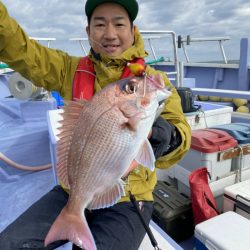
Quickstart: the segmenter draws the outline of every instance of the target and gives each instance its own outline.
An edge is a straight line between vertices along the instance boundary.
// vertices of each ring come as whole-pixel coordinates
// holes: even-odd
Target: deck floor
[[[9,224],[14,220],[22,213],[31,205],[51,189],[54,185],[53,174],[51,169],[43,171],[36,172],[32,172],[22,176],[22,177],[15,180],[9,181],[3,182],[5,181],[0,180],[0,199],[2,204],[0,212],[0,232]]]

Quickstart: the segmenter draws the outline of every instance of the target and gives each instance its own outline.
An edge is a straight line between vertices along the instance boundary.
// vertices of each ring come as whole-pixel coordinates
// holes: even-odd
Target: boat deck
[[[20,178],[15,178],[13,174],[12,179],[8,178],[8,180],[4,179],[0,173],[0,199],[2,203],[0,213],[0,231],[1,231],[16,218],[22,213],[31,205],[51,189],[54,185],[52,170],[51,169],[42,171],[29,173],[24,175]]]

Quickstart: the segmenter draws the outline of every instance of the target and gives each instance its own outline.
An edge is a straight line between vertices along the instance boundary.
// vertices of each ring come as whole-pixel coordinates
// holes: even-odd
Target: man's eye
[[[97,24],[94,26],[99,27],[104,27],[104,24],[99,23],[101,24]]]

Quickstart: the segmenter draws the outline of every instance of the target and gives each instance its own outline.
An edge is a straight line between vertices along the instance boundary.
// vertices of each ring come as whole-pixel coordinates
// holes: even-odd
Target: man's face
[[[111,56],[118,56],[134,44],[134,28],[132,28],[128,14],[125,9],[121,6],[117,4],[111,3],[106,3],[98,6],[96,8],[93,12],[89,25],[86,29],[89,38],[89,42],[91,46],[96,53],[102,53],[107,54]]]

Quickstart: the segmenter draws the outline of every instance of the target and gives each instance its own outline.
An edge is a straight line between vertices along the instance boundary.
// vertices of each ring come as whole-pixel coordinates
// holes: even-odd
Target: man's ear
[[[90,30],[89,26],[86,26],[86,32],[89,37],[90,35]]]
[[[133,25],[132,30],[132,34],[134,39],[133,44],[134,46],[135,40],[135,33],[136,27],[137,26]]]

